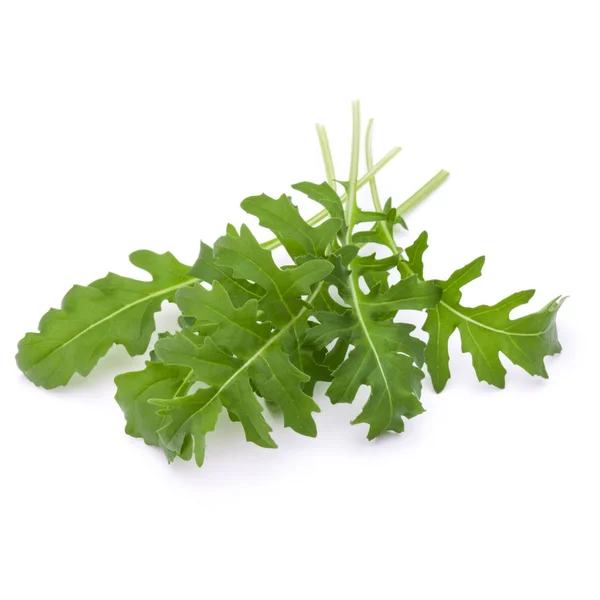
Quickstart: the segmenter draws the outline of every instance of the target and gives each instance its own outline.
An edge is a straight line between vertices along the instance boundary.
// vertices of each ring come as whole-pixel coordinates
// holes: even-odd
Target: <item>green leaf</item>
[[[423,279],[424,277],[423,273],[424,269],[423,260],[424,251],[428,248],[427,240],[428,242],[428,235],[426,231],[423,231],[417,238],[414,243],[406,248],[406,253],[408,257],[408,261],[406,263],[410,270],[410,272],[416,274],[419,278]]]
[[[164,407],[165,424],[159,431],[160,443],[177,455],[192,445],[198,464],[204,460],[205,435],[213,424],[215,411],[223,406],[241,422],[248,440],[265,447],[276,447],[270,436],[271,429],[262,415],[262,407],[256,398],[255,391],[270,404],[275,404],[281,409],[285,425],[304,435],[316,436],[316,427],[312,414],[320,409],[300,387],[311,378],[294,366],[286,350],[289,343],[287,339],[295,327],[303,323],[310,312],[306,304],[291,296],[291,290],[301,293],[332,270],[332,265],[326,261],[312,260],[298,267],[286,270],[279,269],[254,247],[256,242],[243,227],[239,238],[227,239],[225,258],[237,266],[239,247],[233,242],[239,242],[248,252],[244,255],[262,274],[257,278],[267,294],[261,303],[274,294],[289,312],[293,305],[297,312],[289,314],[288,320],[273,332],[270,323],[259,322],[259,302],[252,299],[241,307],[235,307],[224,286],[215,280],[211,291],[198,284],[183,290],[176,298],[184,316],[193,318],[195,323],[215,323],[218,329],[200,345],[181,333],[161,340],[156,344],[156,354],[163,362],[192,369],[193,379],[210,387],[185,398],[151,401]]]
[[[152,281],[140,281],[111,273],[87,286],[74,286],[65,296],[60,310],[52,309],[42,317],[39,327],[39,333],[27,333],[18,345],[17,364],[26,376],[36,385],[48,388],[66,385],[75,372],[86,376],[114,344],[122,344],[132,356],[145,353],[155,328],[154,317],[164,300],[173,301],[177,290],[192,284],[196,279],[188,275],[189,268],[178,261],[169,253],[160,254],[143,250],[132,253],[130,259],[134,265],[152,274]]]
[[[121,374],[114,379],[117,389],[115,398],[123,411],[126,419],[125,432],[133,437],[142,438],[148,445],[160,445],[157,432],[163,419],[157,412],[158,408],[147,401],[158,398],[169,399],[185,396],[192,382],[190,368],[166,365],[162,363],[149,361],[143,370]]]
[[[306,341],[306,333],[310,326],[305,320],[295,325],[282,340],[282,347],[288,356],[292,364],[309,377],[309,380],[300,384],[301,388],[307,395],[312,396],[317,382],[329,382],[332,378],[332,370],[326,363],[327,352],[326,349],[316,349]]]
[[[382,292],[386,291],[388,287],[389,270],[397,266],[400,260],[396,254],[385,258],[377,259],[375,253],[367,256],[358,256],[353,263],[353,270],[358,276],[362,276],[370,289]]]
[[[204,462],[206,446],[206,434],[214,430],[219,415],[222,409],[221,401],[216,396],[214,388],[200,389],[193,393],[184,397],[171,400],[153,399],[151,403],[164,407],[158,413],[164,419],[158,434],[162,445],[175,455],[179,456],[185,460],[189,460],[193,453],[197,465],[201,467]],[[171,405],[175,409],[170,409]]]
[[[296,267],[281,269],[275,264],[271,252],[261,247],[246,225],[241,228],[239,237],[228,235],[220,237],[215,244],[215,254],[218,264],[231,269],[234,277],[253,281],[266,291],[260,302],[260,307],[276,328],[285,325],[305,305],[301,297],[310,294],[312,286],[320,282],[330,274],[333,268],[329,261],[320,259],[310,260]]]
[[[235,306],[240,306],[252,298],[258,299],[266,293],[257,285],[250,282],[245,279],[237,279],[233,277],[231,268],[218,264],[215,259],[213,249],[205,243],[201,243],[201,248],[198,258],[190,270],[189,274],[199,280],[212,284],[213,281],[219,281],[227,291],[231,299]],[[230,229],[231,236],[238,237],[238,233]]]
[[[286,267],[282,270],[274,266],[270,252],[261,248],[248,232],[242,232],[248,239],[229,240],[229,251],[235,246],[243,248],[242,253],[252,254],[254,263],[260,265],[263,279],[267,273],[269,280],[254,279],[270,291],[259,302],[259,307],[279,327],[299,310],[303,301],[298,300],[299,295],[309,294],[310,287],[299,289],[295,283],[290,287],[290,275],[295,282],[303,272],[298,268],[314,270],[320,282],[325,276],[330,281],[329,271],[335,268],[335,262],[318,261],[316,253],[324,255],[333,242],[341,221],[337,219],[330,219],[317,228],[313,228],[305,222],[286,196],[276,200],[263,195],[246,199],[242,203],[243,208],[260,218],[261,225],[270,228],[286,246],[289,254],[296,258],[298,267]],[[306,393],[311,393],[317,381],[329,381],[332,373],[314,354],[314,349],[303,346],[305,326],[302,320],[292,327],[282,341],[293,365],[311,378],[300,386]],[[329,193],[337,197],[330,187],[298,184],[313,195]],[[216,242],[220,253],[217,261],[231,260],[232,254],[223,254],[221,242]],[[325,301],[331,301],[325,289],[321,289],[316,298]],[[351,256],[344,250],[345,257],[349,260]],[[334,260],[340,259],[341,255],[336,253]],[[235,263],[230,263],[233,267],[239,262],[235,257]],[[274,218],[278,214],[283,218]],[[274,314],[280,316],[276,320]]]
[[[353,272],[343,293],[344,299],[352,308],[342,315],[320,312],[315,315],[320,324],[308,331],[307,338],[317,347],[323,347],[338,339],[354,346],[349,355],[333,374],[333,381],[327,391],[327,395],[333,403],[352,402],[361,385],[367,385],[372,389],[369,399],[354,423],[369,423],[368,439],[372,439],[387,430],[402,432],[404,427],[403,418],[411,418],[424,410],[419,402],[423,372],[413,363],[422,364],[424,343],[410,335],[415,326],[395,322],[382,316],[403,309],[420,309],[437,304],[442,291],[431,282],[421,282],[415,277],[401,281],[382,293],[375,289],[365,295],[359,288],[357,274]]]
[[[324,182],[320,184],[316,184],[308,182],[301,182],[291,186],[292,188],[301,192],[311,199],[319,203],[327,210],[331,217],[341,220],[342,227],[345,227],[344,208],[340,198],[333,188],[328,183]]]
[[[224,288],[215,282],[213,290],[207,290],[198,285],[182,291],[176,298],[183,314],[194,316],[198,321],[211,320],[219,324],[219,328],[209,339],[220,348],[226,348],[236,357],[235,368],[240,371],[237,376],[250,377],[262,396],[279,405],[283,412],[285,425],[305,435],[316,435],[316,430],[311,413],[319,410],[317,406],[300,388],[300,384],[308,380],[308,376],[293,366],[281,346],[281,342],[292,327],[308,316],[309,311],[305,306],[301,306],[297,314],[280,329],[272,334],[269,324],[257,322],[257,301],[250,301],[238,309],[233,306]],[[282,389],[275,394],[268,393],[275,384],[268,379],[283,380]],[[206,381],[206,372],[197,368],[198,379],[212,385],[220,385],[219,381]],[[162,342],[157,345],[157,352],[166,363],[174,359],[161,354],[160,346]],[[277,367],[282,365],[283,373],[279,373]]]
[[[260,416],[262,410],[253,393],[243,396],[239,394],[242,388],[239,381],[249,379],[244,360],[221,349],[212,338],[205,339],[203,343],[196,342],[180,332],[171,338],[163,340],[156,345],[156,353],[164,363],[184,366],[192,369],[192,381],[201,382],[217,390],[219,399],[228,410],[236,416],[243,426],[248,440],[264,447],[274,447],[274,443],[269,434],[271,429]],[[235,314],[236,309],[230,304],[230,314]],[[237,316],[245,311],[237,308]],[[243,315],[239,323],[244,323]],[[221,287],[219,294],[225,291]],[[251,301],[248,306],[256,304]],[[268,327],[265,333],[269,335]]]
[[[388,223],[393,226],[397,224],[401,226],[403,229],[408,230],[408,226],[403,218],[397,208],[392,208],[392,199],[388,198],[384,206],[384,210],[388,215]]]
[[[455,272],[447,281],[435,281],[444,291],[439,305],[427,311],[428,316],[423,328],[429,335],[425,356],[435,391],[439,392],[444,388],[450,376],[448,346],[448,339],[457,328],[461,337],[463,352],[470,352],[478,379],[500,388],[504,388],[506,371],[499,358],[500,352],[514,364],[521,367],[530,374],[548,378],[543,358],[562,351],[557,338],[556,317],[564,298],[556,298],[539,311],[513,320],[509,316],[513,309],[527,303],[534,294],[534,289],[516,293],[492,306],[465,307],[460,304],[462,287],[480,276],[485,258],[481,257]]]
[[[278,200],[262,194],[263,195],[246,198],[241,204],[242,208],[247,212],[259,218],[260,225],[271,230],[286,249],[292,258],[307,255],[318,257],[324,257],[327,249],[333,241],[343,222],[339,219],[328,219],[316,227],[309,225],[302,217],[288,195],[282,195]]]

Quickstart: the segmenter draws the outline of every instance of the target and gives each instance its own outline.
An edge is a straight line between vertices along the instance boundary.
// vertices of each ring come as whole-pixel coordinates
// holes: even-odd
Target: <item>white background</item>
[[[599,118],[597,6],[594,1],[296,2],[38,2],[7,0],[0,3],[0,179],[2,275],[1,400],[0,596],[9,600],[36,598],[230,598],[593,599],[600,598],[600,536],[597,281]],[[323,180],[314,122],[327,124],[340,177],[347,171],[351,99],[361,98],[364,117],[375,116],[377,157],[397,143],[405,149],[379,177],[381,192],[401,202],[441,167],[453,173],[447,183],[409,217],[410,237],[428,229],[427,275],[442,278],[481,254],[487,255],[484,277],[467,288],[464,301],[491,303],[514,291],[535,287],[534,310],[558,294],[571,295],[558,316],[564,353],[547,361],[550,380],[533,379],[511,365],[504,392],[477,382],[468,358],[453,340],[452,381],[439,397],[426,382],[422,400],[428,412],[408,422],[406,433],[367,443],[365,426],[349,426],[360,405],[332,407],[320,392],[319,438],[305,439],[275,423],[277,452],[246,444],[239,428],[223,418],[211,437],[204,469],[181,462],[168,466],[160,452],[124,435],[122,414],[113,399],[113,376],[144,364],[115,347],[87,380],[76,376],[69,387],[50,392],[35,388],[18,372],[13,358],[18,340],[75,283],[88,283],[109,271],[135,275],[126,255],[137,248],[169,251],[192,263],[201,238],[212,244],[229,222],[243,222],[239,200],[256,193],[280,194],[298,180]],[[173,309],[158,318],[161,329],[174,326]]]

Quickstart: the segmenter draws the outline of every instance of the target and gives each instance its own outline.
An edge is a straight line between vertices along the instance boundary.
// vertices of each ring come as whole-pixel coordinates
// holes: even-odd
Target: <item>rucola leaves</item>
[[[190,284],[196,280],[188,275],[189,268],[178,261],[169,253],[160,255],[149,251],[141,250],[133,253],[130,257],[132,264],[152,274],[152,281],[139,281],[111,273],[87,286],[74,286],[64,298],[60,310],[52,309],[42,317],[39,327],[39,333],[28,333],[19,343],[17,361],[19,367],[34,384],[47,388],[54,388],[68,383],[75,372],[86,376],[113,344],[122,344],[132,356],[145,353],[155,328],[154,316],[164,300],[173,301],[177,290]]]
[[[564,299],[556,298],[539,311],[513,320],[508,317],[513,309],[528,302],[534,295],[534,290],[527,290],[513,294],[492,306],[465,307],[460,304],[462,287],[480,276],[485,258],[481,257],[455,272],[447,281],[436,281],[443,291],[442,299],[438,305],[428,310],[428,316],[423,328],[429,335],[425,357],[435,390],[441,392],[450,377],[448,347],[449,336],[457,329],[460,333],[463,351],[471,354],[478,379],[500,388],[504,388],[506,371],[499,359],[500,352],[531,375],[548,377],[543,358],[558,353],[561,349],[556,332],[556,315]]]
[[[191,376],[191,369],[183,367],[171,366],[158,362],[148,361],[144,370],[121,374],[114,379],[117,387],[116,400],[123,411],[126,419],[125,432],[134,437],[142,438],[148,445],[159,445],[157,430],[161,426],[162,417],[157,414],[157,407],[148,403],[150,399],[172,399],[186,394],[192,383]],[[168,453],[170,459],[173,453]]]
[[[132,356],[146,352],[154,329],[154,316],[164,300],[175,301],[181,311],[179,332],[160,334],[144,369],[116,376],[116,400],[126,416],[126,433],[162,448],[170,462],[177,457],[203,465],[208,434],[214,430],[223,411],[242,427],[247,440],[267,449],[277,447],[264,408],[280,412],[284,425],[305,436],[317,435],[314,414],[320,411],[314,397],[316,383],[327,382],[326,395],[332,403],[353,402],[361,386],[370,387],[369,397],[353,422],[367,424],[369,440],[387,431],[402,432],[407,419],[424,412],[420,399],[425,363],[436,391],[441,391],[450,377],[448,340],[458,329],[464,352],[470,352],[478,379],[504,388],[506,372],[499,358],[500,353],[532,375],[547,377],[544,358],[561,350],[556,331],[556,314],[564,299],[557,298],[538,312],[511,320],[511,310],[530,301],[534,291],[517,292],[493,306],[464,307],[461,303],[462,287],[480,276],[484,258],[477,259],[444,281],[425,280],[423,259],[428,241],[425,231],[404,251],[396,244],[394,225],[406,226],[402,215],[429,195],[449,175],[444,170],[397,208],[388,200],[382,208],[373,176],[400,149],[395,149],[374,165],[371,154],[371,125],[367,126],[366,155],[369,174],[358,180],[359,136],[358,105],[354,105],[350,181],[341,183],[347,193],[337,196],[333,163],[324,129],[319,128],[328,181],[320,184],[302,182],[291,187],[325,209],[306,221],[286,193],[275,199],[262,194],[246,198],[241,206],[276,236],[261,246],[246,225],[237,231],[231,224],[212,248],[202,242],[199,256],[190,269],[170,255],[141,251],[131,254],[133,264],[149,272],[153,281],[140,281],[111,274],[85,287],[76,286],[65,295],[61,310],[51,309],[41,320],[39,333],[29,333],[20,341],[17,364],[33,383],[48,388],[66,384],[75,372],[86,376],[113,344],[122,344]],[[413,334],[416,327],[402,322],[402,310],[426,310],[427,345]],[[374,210],[358,208],[356,190],[369,182]],[[293,262],[280,268],[270,251],[281,244]],[[367,224],[367,230],[355,231],[358,224]]]
[[[300,297],[310,294],[333,269],[329,261],[317,259],[283,270],[276,266],[269,251],[262,249],[248,229],[243,227],[239,236],[230,234],[219,239],[215,246],[218,265],[232,271],[235,276],[247,271],[266,293],[260,300],[253,299],[236,309],[225,288],[217,280],[210,291],[198,284],[177,294],[177,302],[184,316],[193,318],[194,326],[212,322],[217,325],[217,330],[206,339],[195,342],[181,332],[156,344],[156,356],[166,364],[187,367],[192,370],[192,380],[209,386],[188,396],[151,400],[163,408],[164,422],[158,432],[160,442],[168,450],[180,456],[188,446],[187,439],[192,438],[196,461],[200,466],[204,460],[205,434],[213,429],[222,405],[243,425],[247,440],[264,447],[276,447],[254,391],[281,409],[285,425],[304,435],[316,436],[316,427],[311,413],[319,410],[318,405],[301,388],[311,377],[293,365],[282,344],[307,317],[310,308]],[[272,322],[259,322],[259,307],[273,318]]]
[[[361,384],[370,386],[371,394],[363,410],[354,422],[359,423],[364,422],[370,425],[368,437],[372,439],[387,430],[402,432],[404,427],[402,417],[411,418],[424,410],[420,403],[421,381],[424,376],[419,367],[423,362],[423,343],[410,335],[415,326],[393,322],[387,315],[402,309],[419,309],[435,306],[441,293],[440,289],[431,282],[419,282],[416,277],[401,281],[381,294],[377,288],[366,295],[360,290],[356,278],[350,275],[348,283],[342,291],[342,297],[351,307],[343,314],[320,312],[315,315],[321,324],[309,330],[307,337],[318,347],[322,347],[339,338],[353,346],[348,357],[334,372],[333,382],[326,393],[333,403],[353,401]]]

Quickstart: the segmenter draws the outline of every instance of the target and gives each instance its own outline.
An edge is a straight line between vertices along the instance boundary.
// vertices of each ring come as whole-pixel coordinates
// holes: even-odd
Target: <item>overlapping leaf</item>
[[[142,250],[133,253],[130,257],[132,264],[152,274],[152,281],[140,281],[111,273],[87,286],[74,286],[65,296],[60,310],[52,309],[41,318],[38,333],[28,333],[18,344],[17,365],[35,385],[49,388],[66,385],[75,373],[86,376],[114,344],[123,344],[131,356],[145,353],[155,328],[154,316],[164,300],[173,301],[177,290],[192,284],[196,280],[188,275],[189,268],[178,261],[169,253],[159,254]]]
[[[500,388],[504,388],[506,371],[499,358],[500,353],[532,375],[548,377],[543,358],[562,351],[557,338],[556,321],[557,312],[564,299],[556,298],[539,311],[513,320],[509,319],[511,311],[529,301],[534,294],[534,289],[518,292],[491,306],[466,307],[461,305],[462,287],[480,276],[485,258],[481,257],[455,272],[447,281],[435,281],[444,291],[439,305],[429,310],[424,329],[429,335],[425,356],[427,365],[435,390],[441,392],[450,377],[448,346],[448,339],[457,328],[460,333],[463,352],[470,352],[478,379]]]
[[[148,361],[143,370],[121,374],[115,378],[117,392],[115,397],[126,418],[125,432],[133,437],[142,438],[148,445],[159,445],[158,432],[163,417],[159,415],[157,406],[150,404],[147,400],[158,399],[171,399],[185,396],[193,382],[191,369],[184,367],[167,365],[156,361]],[[172,459],[174,454],[166,450],[168,458]]]
[[[327,394],[333,403],[353,401],[361,385],[367,385],[372,389],[369,399],[354,423],[369,423],[368,438],[372,439],[387,430],[402,432],[404,427],[403,417],[409,418],[423,411],[420,399],[422,372],[418,367],[423,362],[423,342],[410,335],[415,326],[393,322],[389,315],[403,309],[421,309],[436,305],[442,292],[431,282],[421,282],[415,277],[401,281],[382,292],[378,286],[366,294],[360,290],[357,273],[348,273],[347,285],[341,289],[341,295],[351,308],[343,314],[320,312],[315,315],[321,324],[309,330],[307,336],[318,348],[340,339],[353,346],[348,356],[336,370]]]
[[[275,264],[271,252],[261,247],[248,228],[243,225],[238,236],[230,234],[220,237],[215,244],[215,254],[218,264],[230,268],[235,278],[245,278],[257,284],[266,292],[260,300],[260,307],[275,327],[280,327],[288,323],[305,304],[301,297],[309,294],[314,283],[322,281],[333,270],[329,261],[317,259],[307,261],[296,267],[281,269]]]
[[[326,183],[318,184],[303,182],[291,186],[324,206],[333,217],[325,221],[318,227],[312,227],[303,219],[296,207],[288,196],[283,195],[277,200],[264,195],[249,197],[242,202],[242,208],[259,219],[261,225],[271,230],[297,264],[302,265],[315,259],[327,257],[332,265],[332,270],[318,290],[312,301],[313,307],[335,311],[340,309],[340,305],[335,302],[328,293],[327,285],[333,283],[343,260],[349,261],[355,253],[343,256],[342,249],[332,253],[336,236],[343,224],[343,206],[337,193]],[[294,365],[311,377],[302,387],[307,393],[311,394],[317,381],[331,381],[331,370],[326,363],[326,351],[316,349],[306,342],[307,323],[302,319],[293,326],[283,340],[284,346],[287,350]]]
[[[264,447],[276,446],[270,435],[271,429],[262,415],[262,407],[256,397],[255,391],[269,403],[277,405],[282,411],[284,424],[305,435],[316,436],[316,427],[311,413],[320,410],[312,398],[303,391],[302,387],[311,377],[292,363],[287,340],[296,327],[303,323],[309,312],[309,305],[303,298],[311,299],[319,285],[334,267],[328,261],[319,259],[309,260],[298,266],[282,269],[276,267],[270,252],[262,248],[247,228],[243,227],[239,234],[231,230],[215,244],[215,264],[235,278],[242,272],[265,292],[260,299],[251,299],[239,307],[235,306],[227,289],[216,279],[210,291],[199,284],[181,291],[176,298],[184,316],[193,320],[193,328],[202,328],[208,324],[216,325],[216,330],[200,342],[181,332],[159,340],[155,348],[157,357],[165,364],[191,369],[193,381],[209,386],[183,397],[157,398],[150,401],[162,407],[160,413],[164,418],[157,435],[161,443],[168,451],[180,456],[192,446],[198,465],[204,461],[205,435],[214,428],[216,417],[224,406],[232,416],[242,424],[248,440]],[[268,322],[261,322],[260,317],[264,313],[274,318]]]
[[[248,197],[240,204],[245,211],[258,217],[261,225],[271,230],[286,249],[292,258],[307,255],[318,257],[324,257],[329,247],[340,229],[343,222],[340,218],[332,218],[328,219],[316,227],[309,225],[302,217],[288,195],[282,195],[278,200],[263,194],[259,196]],[[296,184],[296,189],[305,190],[324,203],[327,208],[335,211],[334,206],[342,207],[341,202],[333,190],[326,183],[316,189],[309,184]],[[338,203],[334,202],[337,197]]]
[[[200,252],[196,261],[190,270],[189,274],[199,280],[212,284],[212,282],[217,281],[226,289],[233,303],[236,307],[241,306],[250,299],[259,299],[263,297],[265,292],[257,285],[244,278],[234,278],[232,274],[232,269],[216,262],[213,249],[205,243],[201,243]],[[229,229],[232,235],[238,235],[233,229]]]

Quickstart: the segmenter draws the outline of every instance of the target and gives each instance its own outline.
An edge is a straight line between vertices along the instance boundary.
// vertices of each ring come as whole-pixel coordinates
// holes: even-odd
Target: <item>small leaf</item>
[[[197,466],[201,467],[204,462],[206,446],[206,434],[214,430],[219,415],[222,409],[222,404],[215,396],[215,389],[200,389],[190,395],[172,400],[153,399],[152,403],[164,408],[158,412],[164,419],[158,433],[161,444],[175,455],[179,456],[185,460],[189,460],[193,452]]]
[[[413,244],[406,248],[406,253],[408,257],[407,265],[412,273],[416,274],[419,278],[423,279],[424,277],[423,273],[424,269],[423,262],[423,256],[425,251],[428,247],[427,240],[428,242],[428,235],[426,231],[423,231],[418,237]]]
[[[301,216],[297,207],[293,205],[289,196],[283,194],[278,200],[262,194],[263,195],[246,198],[241,204],[242,208],[247,212],[259,218],[260,224],[273,232],[288,252],[292,258],[299,256],[310,255],[317,257],[324,257],[327,249],[333,241],[343,222],[339,219],[328,219],[316,227],[309,225]]]
[[[341,220],[343,228],[345,225],[344,208],[340,198],[333,188],[326,183],[316,184],[308,182],[302,182],[290,186],[294,189],[303,193],[311,199],[319,203],[327,210],[331,217]]]
[[[453,332],[458,328],[462,342],[462,350],[471,354],[473,363],[478,379],[500,388],[504,388],[506,371],[499,359],[499,353],[503,354],[512,362],[530,374],[548,378],[543,358],[562,351],[557,338],[556,321],[557,312],[564,299],[557,298],[537,312],[512,320],[508,317],[513,309],[528,302],[534,294],[533,290],[518,292],[492,306],[482,305],[473,308],[462,306],[460,302],[462,295],[461,288],[481,275],[485,257],[481,257],[456,272],[447,281],[435,281],[444,290],[440,304],[429,310],[427,319],[423,328],[429,335],[425,356],[435,391],[441,392],[450,377],[448,347],[448,341]]]
[[[157,431],[162,423],[162,417],[157,414],[157,407],[149,404],[148,400],[157,398],[164,399],[170,399],[185,395],[191,385],[189,368],[174,366],[168,366],[159,362],[147,362],[143,370],[121,374],[114,379],[117,389],[115,397],[126,418],[125,432],[133,437],[142,438],[148,445],[159,445]]]

